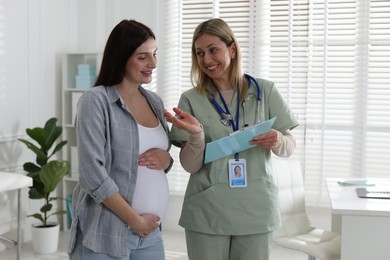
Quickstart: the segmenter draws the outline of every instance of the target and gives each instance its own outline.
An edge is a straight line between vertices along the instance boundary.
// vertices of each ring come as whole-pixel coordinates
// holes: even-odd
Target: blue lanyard
[[[239,128],[239,116],[240,104],[239,106],[240,101],[239,94],[239,90],[237,90],[237,104],[236,119],[236,123],[234,123],[234,121],[229,109],[222,95],[217,87],[213,84],[216,89],[225,108],[225,112],[221,107],[216,101],[214,97],[214,95],[212,95],[212,101],[213,103],[216,107],[218,111],[221,116],[221,121],[224,125],[228,125],[229,121],[232,126],[233,132],[238,130]],[[239,154],[235,152],[235,160],[238,161],[239,159]],[[225,121],[226,123],[223,122]]]
[[[239,89],[237,92],[237,105],[236,118],[236,122],[234,122],[233,118],[229,109],[222,95],[217,87],[216,87],[214,83],[213,85],[217,91],[223,104],[225,108],[225,110],[222,109],[222,108],[216,101],[213,94],[209,93],[213,96],[211,100],[217,109],[219,113],[221,116],[221,122],[225,125],[230,125],[231,123],[233,131],[237,131],[239,128],[239,112],[240,108],[239,103],[240,100],[239,95]]]

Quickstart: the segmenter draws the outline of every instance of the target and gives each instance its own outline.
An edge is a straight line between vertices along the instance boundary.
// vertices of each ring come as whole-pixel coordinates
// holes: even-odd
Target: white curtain
[[[313,0],[276,1],[272,0],[225,1],[207,0],[200,1],[190,0],[166,0],[165,5],[165,21],[162,47],[167,54],[159,63],[159,76],[163,79],[158,87],[167,107],[176,106],[181,93],[190,88],[189,74],[191,63],[191,40],[194,29],[201,21],[218,16],[223,19],[231,26],[237,37],[243,54],[243,66],[246,73],[274,81],[299,120],[300,126],[292,131],[298,143],[294,156],[300,159],[305,176],[307,203],[311,205],[327,205],[328,199],[325,182],[325,177],[390,177],[390,1],[356,0],[333,1]],[[177,163],[168,176],[172,193],[181,193],[185,190],[189,175],[179,165],[177,156],[178,150],[174,148],[173,152]]]

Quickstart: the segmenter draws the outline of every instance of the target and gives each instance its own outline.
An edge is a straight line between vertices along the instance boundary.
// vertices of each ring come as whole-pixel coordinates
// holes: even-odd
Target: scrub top
[[[203,165],[198,172],[191,174],[185,195],[179,225],[189,230],[208,234],[227,235],[241,235],[265,233],[275,230],[280,227],[280,216],[277,199],[278,191],[272,179],[271,150],[256,146],[240,153],[238,158],[246,160],[247,176],[247,187],[233,188],[229,187],[228,159],[233,159],[234,155],[229,156]],[[206,95],[202,95],[195,87],[182,94],[178,106],[182,110],[196,117],[203,126],[206,143],[225,137],[233,132],[232,127],[222,125],[218,111]],[[296,127],[298,123],[290,109],[272,82],[261,79],[256,79],[260,85],[261,91],[260,111],[259,116],[261,122],[276,117],[273,128],[281,132]],[[252,82],[245,99],[245,112],[240,103],[239,128],[244,127],[245,123],[254,125],[257,107],[257,86]],[[173,144],[180,147],[180,143],[188,140],[188,133],[173,126],[170,137]],[[236,119],[237,103],[237,91],[232,101],[228,106],[232,116]],[[214,96],[220,106],[224,107],[219,95]]]

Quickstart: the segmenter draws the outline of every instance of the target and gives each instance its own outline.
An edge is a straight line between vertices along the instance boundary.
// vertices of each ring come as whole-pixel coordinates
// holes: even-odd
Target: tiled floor
[[[163,233],[164,243],[166,251],[166,260],[188,260],[186,253],[186,250],[184,233],[179,231],[173,231],[165,230]],[[61,233],[59,248],[58,252],[52,254],[44,255],[40,255],[32,252],[32,246],[31,242],[24,243],[22,246],[21,260],[68,260],[68,256],[66,253],[67,233]],[[272,252],[271,259],[269,260],[306,260],[307,256],[304,254],[299,252],[281,248],[277,246],[275,246]],[[0,260],[11,260],[16,259],[16,250],[12,247],[7,247],[4,251],[0,251]]]

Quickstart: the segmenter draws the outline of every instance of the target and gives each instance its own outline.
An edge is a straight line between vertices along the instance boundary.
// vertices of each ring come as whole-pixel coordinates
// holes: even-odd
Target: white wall
[[[91,52],[103,50],[107,38],[113,27],[122,19],[135,19],[151,27],[158,36],[158,13],[160,1],[154,0],[133,1],[129,0],[33,0],[22,0],[0,1],[0,150],[0,171],[23,173],[22,163],[36,159],[16,138],[27,138],[24,129],[41,125],[49,118],[55,116],[61,118],[60,104],[61,74],[61,53],[65,52],[86,51]],[[16,227],[16,192],[0,193],[0,235]],[[27,189],[22,191],[23,199],[23,216],[38,210],[40,206],[38,202],[28,200]],[[30,218],[24,218],[22,223],[26,225],[25,240],[30,238],[28,225],[34,221]]]

